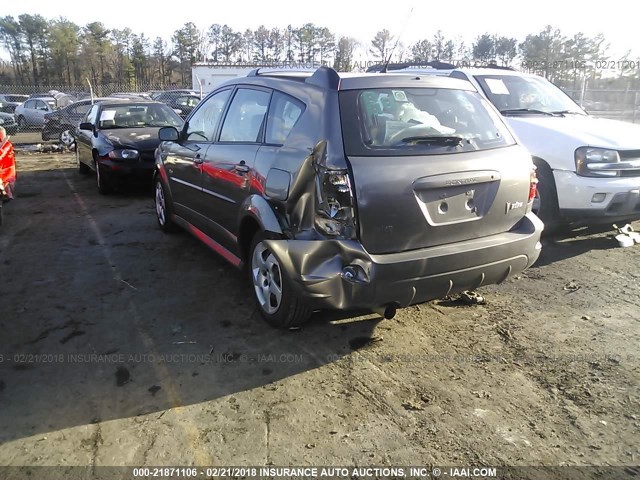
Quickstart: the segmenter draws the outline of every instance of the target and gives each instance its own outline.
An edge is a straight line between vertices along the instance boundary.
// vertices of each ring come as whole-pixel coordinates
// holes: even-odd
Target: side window
[[[271,144],[280,145],[284,144],[289,134],[304,110],[304,104],[291,96],[278,92],[274,92],[273,99],[270,106],[267,124],[265,142]]]
[[[28,109],[34,109],[35,107],[35,102],[34,100],[30,100],[24,103],[24,107]]]
[[[186,137],[186,141],[214,141],[214,136],[226,102],[231,92],[231,88],[217,93],[205,100],[204,102],[189,119]]]
[[[85,120],[85,122],[88,122],[94,124],[96,123],[97,114],[99,107],[98,105],[93,105],[93,106],[90,111],[89,111]]]
[[[255,143],[260,141],[259,136],[267,110],[270,98],[270,93],[264,91],[245,88],[240,88],[235,95],[230,106],[224,121],[220,137],[220,142],[244,142]]]

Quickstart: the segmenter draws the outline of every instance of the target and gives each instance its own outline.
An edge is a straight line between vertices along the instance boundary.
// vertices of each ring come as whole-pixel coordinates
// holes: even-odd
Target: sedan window
[[[160,104],[140,105],[133,105],[125,104],[123,105],[114,105],[106,106],[101,110],[99,121],[99,128],[104,129],[142,127],[158,127],[169,126],[180,127],[183,121],[168,106]]]

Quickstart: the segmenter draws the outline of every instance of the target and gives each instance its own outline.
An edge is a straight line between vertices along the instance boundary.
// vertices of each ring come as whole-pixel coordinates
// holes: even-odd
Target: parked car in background
[[[189,115],[198,104],[201,100],[199,96],[191,95],[180,95],[166,102],[176,113],[184,119]]]
[[[258,311],[271,325],[287,328],[304,323],[316,309],[368,309],[390,319],[397,309],[507,279],[533,264],[539,256],[542,222],[531,212],[536,182],[531,157],[489,103],[467,82],[430,76],[343,74],[324,66],[313,73],[254,72],[221,84],[196,107],[182,129],[168,126],[158,132],[162,141],[156,153],[155,199],[158,225],[167,233],[181,226],[237,267],[246,266]]]
[[[109,97],[118,98],[138,99],[151,100],[151,96],[144,92],[116,92],[114,93],[109,95]]]
[[[46,113],[53,112],[56,108],[56,103],[54,98],[50,97],[42,97],[27,100],[16,108],[15,113],[15,117],[20,130],[37,129],[41,129],[44,124],[44,117]]]
[[[75,132],[76,144],[76,160],[80,174],[95,171],[98,189],[101,194],[107,194],[117,187],[119,180],[128,177],[134,177],[150,183],[155,165],[154,152],[160,142],[158,132],[161,127],[169,126],[182,129],[183,121],[171,108],[161,102],[119,100],[101,101],[93,105]]]
[[[195,91],[187,89],[176,89],[174,90],[168,90],[160,92],[153,98],[153,100],[162,102],[167,104],[172,101],[181,96],[188,95],[195,96],[200,98],[200,92]]]
[[[14,113],[16,107],[25,101],[29,98],[27,95],[11,94],[0,94],[0,111],[7,113]]]
[[[68,147],[72,146],[75,141],[74,133],[81,121],[83,120],[93,104],[103,101],[119,100],[119,98],[113,97],[106,97],[102,98],[86,99],[77,101],[66,107],[44,114],[44,123],[41,135],[43,141],[54,140],[58,140],[64,145]],[[123,98],[130,100],[136,100],[131,98]]]
[[[504,68],[442,69],[418,69],[405,65],[398,69],[391,66],[388,71],[444,75],[468,81],[497,108],[525,146],[533,155],[539,181],[534,210],[545,224],[545,230],[551,231],[563,225],[583,225],[633,221],[640,218],[640,125],[594,117],[590,115],[560,89],[542,77]]]
[[[18,126],[15,120],[14,115],[8,113],[0,112],[0,127],[3,127],[8,135],[15,135],[18,130]]]

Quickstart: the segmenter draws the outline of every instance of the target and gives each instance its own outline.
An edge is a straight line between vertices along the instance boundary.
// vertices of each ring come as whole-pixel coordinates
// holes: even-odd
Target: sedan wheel
[[[96,177],[98,190],[100,194],[105,195],[111,193],[111,186],[107,177],[97,161],[95,165],[96,169]]]
[[[75,139],[70,130],[69,131],[68,129],[61,132],[59,138],[60,141],[64,146],[68,148],[72,147],[75,142]]]

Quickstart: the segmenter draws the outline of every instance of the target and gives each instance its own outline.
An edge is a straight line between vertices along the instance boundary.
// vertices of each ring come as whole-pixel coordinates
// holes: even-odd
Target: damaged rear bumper
[[[267,240],[268,247],[276,255],[297,293],[316,309],[372,309],[392,304],[401,307],[424,302],[485,285],[499,283],[531,266],[537,259],[540,253],[540,237],[543,227],[542,223],[534,214],[528,214],[515,230],[487,237],[422,249],[390,254],[368,254],[357,240],[325,240],[317,241],[295,240]]]

